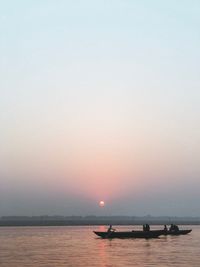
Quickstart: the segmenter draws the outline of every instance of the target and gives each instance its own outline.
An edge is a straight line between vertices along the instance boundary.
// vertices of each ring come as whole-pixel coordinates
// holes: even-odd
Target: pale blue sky
[[[72,1],[56,0],[0,1],[0,143],[0,215],[17,214],[39,214],[44,213],[77,214],[98,213],[97,201],[105,198],[110,213],[144,214],[195,215],[200,212],[198,194],[196,188],[200,186],[199,178],[200,172],[200,74],[200,2],[196,0],[162,1],[148,0],[122,1]],[[162,203],[162,210],[158,203]]]

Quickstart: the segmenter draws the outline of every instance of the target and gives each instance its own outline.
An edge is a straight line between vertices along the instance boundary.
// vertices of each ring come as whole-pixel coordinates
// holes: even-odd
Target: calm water
[[[139,266],[137,267],[152,266],[180,266],[182,267],[187,266],[200,267],[200,226],[192,226],[193,230],[192,233],[185,236],[164,236],[157,239],[146,240],[140,239],[122,239],[104,240],[97,237],[91,232],[96,229],[103,230],[103,227],[40,227],[0,228],[0,267],[55,267],[72,266],[77,267],[82,266],[103,267]],[[117,229],[131,229],[130,225],[129,227],[117,227]]]

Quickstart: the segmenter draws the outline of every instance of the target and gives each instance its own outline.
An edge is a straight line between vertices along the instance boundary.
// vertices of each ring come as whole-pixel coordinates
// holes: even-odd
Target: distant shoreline
[[[159,217],[147,216],[142,217],[132,216],[84,216],[86,217],[80,216],[34,216],[30,217],[26,216],[5,216],[0,218],[0,227],[5,227],[12,226],[10,227],[23,226],[89,226],[110,225],[108,224],[117,225],[142,225],[146,223],[153,225],[161,225],[174,223],[180,225],[200,225],[200,218],[196,217],[173,217],[163,216]]]

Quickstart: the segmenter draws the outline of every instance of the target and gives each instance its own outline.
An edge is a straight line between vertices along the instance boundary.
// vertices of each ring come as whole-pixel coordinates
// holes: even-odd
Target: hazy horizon
[[[200,212],[199,200],[200,174],[200,59],[200,1],[183,0],[162,2],[157,0],[149,1],[145,0],[87,1],[39,1],[9,0],[0,3],[0,126],[0,216],[9,215],[39,215],[43,214],[86,215],[142,215],[198,216]],[[105,207],[100,208],[98,203],[105,200]]]

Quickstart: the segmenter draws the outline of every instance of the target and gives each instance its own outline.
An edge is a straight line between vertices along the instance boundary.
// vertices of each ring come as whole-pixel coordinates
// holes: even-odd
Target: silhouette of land
[[[110,224],[117,225],[139,225],[147,223],[152,225],[169,224],[173,223],[181,225],[200,225],[200,217],[183,217],[161,216],[160,217],[150,216],[151,215],[141,217],[137,216],[93,216],[95,215],[87,216],[51,216],[46,215],[42,216],[4,216],[0,218],[0,226],[69,226],[100,225],[106,225]]]

